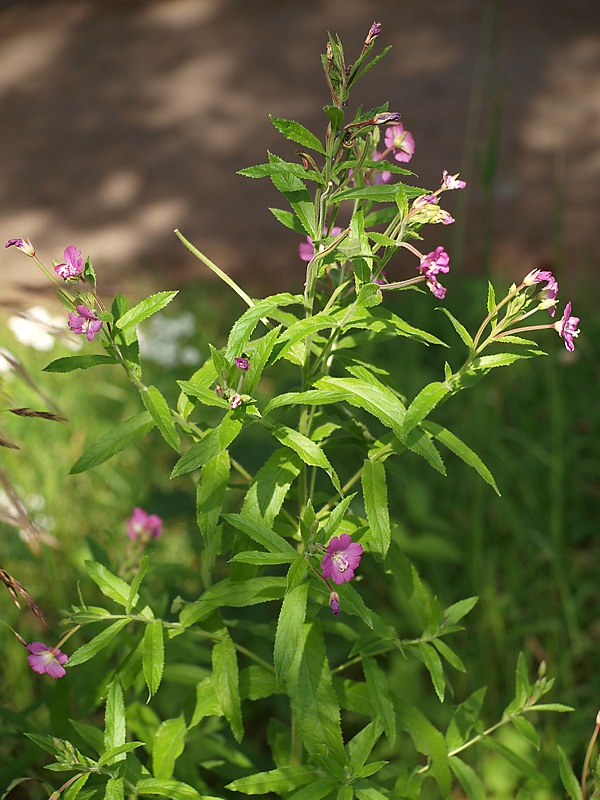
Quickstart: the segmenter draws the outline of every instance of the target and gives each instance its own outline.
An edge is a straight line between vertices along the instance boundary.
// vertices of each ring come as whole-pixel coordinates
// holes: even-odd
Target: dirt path
[[[264,160],[266,148],[289,157],[294,151],[271,127],[267,114],[296,118],[319,133],[324,125],[321,108],[327,100],[319,59],[328,29],[340,33],[348,53],[357,52],[373,19],[384,24],[379,44],[393,43],[393,52],[364,82],[360,99],[372,106],[389,98],[418,143],[412,164],[421,185],[437,185],[442,168],[461,172],[470,184],[462,199],[451,198],[460,223],[454,230],[434,231],[431,245],[446,243],[456,263],[474,271],[482,265],[486,241],[492,241],[492,263],[518,277],[546,259],[571,269],[595,268],[600,254],[600,7],[596,0],[454,0],[426,4],[412,0],[169,0],[144,2],[131,0],[19,0],[0,4],[0,149],[3,167],[0,185],[0,237],[29,236],[48,262],[72,242],[92,256],[99,275],[136,293],[140,281],[168,289],[201,273],[171,232],[177,226],[222,267],[245,279],[252,291],[299,285],[296,236],[276,224],[266,206],[281,204],[270,184],[237,177],[236,169]],[[25,305],[41,279],[18,252],[4,250],[0,270],[1,302]],[[499,134],[498,157],[486,160],[498,168],[489,193],[492,239],[485,232],[485,195],[477,169],[493,139],[490,132]]]

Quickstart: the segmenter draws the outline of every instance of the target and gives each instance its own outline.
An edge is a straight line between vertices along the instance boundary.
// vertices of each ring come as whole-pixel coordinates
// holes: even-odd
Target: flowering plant
[[[478,601],[472,596],[442,608],[400,546],[387,500],[391,466],[399,456],[415,457],[445,476],[441,447],[450,450],[497,492],[495,479],[478,455],[452,432],[429,418],[439,407],[495,369],[542,353],[522,332],[553,328],[572,352],[579,322],[568,303],[559,322],[529,324],[532,314],[554,316],[559,286],[548,271],[533,270],[499,300],[490,284],[484,319],[474,336],[443,306],[462,353],[449,356],[441,375],[409,400],[396,389],[383,366],[366,362],[362,354],[372,342],[409,340],[423,347],[448,347],[437,337],[408,323],[383,303],[388,293],[402,291],[406,303],[443,301],[449,289],[438,278],[450,274],[450,257],[441,245],[424,254],[415,245],[423,226],[454,222],[439,202],[446,191],[465,190],[465,181],[445,170],[433,192],[413,185],[407,166],[416,150],[413,136],[387,104],[346,118],[352,86],[381,58],[371,56],[381,25],[374,23],[354,64],[347,65],[340,41],[330,36],[322,64],[331,97],[323,142],[298,122],[273,117],[274,127],[299,147],[297,163],[270,154],[267,162],[241,171],[250,178],[268,177],[290,207],[271,210],[278,221],[301,236],[299,259],[307,263],[303,294],[283,292],[256,301],[177,231],[183,244],[242,299],[248,308],[232,326],[225,347],[215,348],[192,377],[178,382],[180,396],[174,409],[156,386],[144,384],[136,326],[171,303],[177,292],[159,292],[131,307],[121,295],[106,307],[97,292],[94,270],[73,244],[65,249],[63,261],[46,270],[27,239],[7,242],[35,260],[59,289],[72,331],[102,345],[104,354],[88,352],[51,361],[45,370],[58,373],[104,365],[121,366],[139,394],[144,410],[124,421],[76,460],[71,472],[88,471],[156,430],[176,455],[171,476],[186,476],[195,484],[196,517],[202,543],[191,590],[167,604],[146,587],[152,571],[145,547],[162,533],[162,520],[136,506],[126,526],[132,549],[118,574],[96,560],[88,563],[88,573],[108,601],[106,607],[79,602],[66,615],[73,632],[101,624],[70,656],[36,641],[28,647],[31,668],[68,681],[74,669],[99,667],[102,683],[90,710],[104,704],[103,732],[77,722],[77,731],[89,747],[85,753],[67,739],[37,736],[36,740],[57,759],[52,768],[71,775],[54,796],[79,797],[161,796],[185,800],[271,793],[294,800],[418,797],[429,779],[444,798],[460,783],[469,797],[485,797],[483,784],[469,763],[470,752],[483,743],[535,780],[535,769],[491,735],[509,722],[528,741],[537,736],[528,714],[568,709],[539,701],[553,686],[542,670],[532,682],[523,657],[518,661],[516,694],[501,720],[487,729],[481,721],[481,695],[451,708],[445,735],[390,682],[385,667],[399,654],[426,674],[441,707],[450,685],[447,669],[465,670],[460,658],[447,641]],[[415,618],[415,631],[373,608],[374,586],[395,585]],[[257,702],[271,753],[258,758],[246,724]],[[250,428],[272,447],[268,459],[251,471],[244,442]],[[286,361],[296,376],[285,393],[269,393],[267,377]],[[171,688],[183,671],[193,685],[185,698]],[[397,746],[407,733],[415,749]],[[416,257],[414,267],[406,266],[404,256]]]

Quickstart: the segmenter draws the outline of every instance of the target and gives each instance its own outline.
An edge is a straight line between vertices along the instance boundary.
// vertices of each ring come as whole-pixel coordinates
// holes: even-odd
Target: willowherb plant
[[[398,544],[388,506],[388,465],[408,453],[445,475],[440,447],[452,451],[497,491],[491,472],[468,445],[430,417],[435,410],[494,369],[543,353],[523,332],[552,327],[572,352],[579,322],[568,303],[560,320],[554,321],[558,287],[551,272],[534,270],[499,300],[490,284],[483,321],[474,336],[445,308],[462,355],[449,355],[443,374],[408,402],[382,365],[368,361],[374,341],[407,339],[427,347],[448,347],[439,338],[408,323],[382,303],[387,292],[407,290],[405,303],[444,301],[450,258],[442,246],[424,254],[417,246],[423,225],[454,222],[440,203],[445,192],[465,189],[465,182],[444,170],[438,187],[431,191],[407,183],[415,139],[386,104],[347,119],[352,86],[387,53],[371,57],[381,26],[373,23],[357,61],[347,66],[340,39],[329,37],[323,65],[331,97],[323,142],[298,122],[272,117],[276,129],[299,146],[297,163],[269,154],[268,162],[241,171],[250,178],[269,177],[290,208],[271,210],[278,221],[302,236],[298,257],[307,263],[304,292],[253,299],[176,230],[179,240],[248,304],[221,349],[214,348],[192,377],[181,381],[177,408],[171,408],[158,388],[144,384],[136,327],[171,302],[177,292],[158,292],[131,308],[121,295],[106,307],[97,291],[94,270],[73,244],[49,270],[41,263],[28,239],[7,242],[34,259],[59,289],[71,331],[103,346],[104,354],[81,353],[52,361],[45,370],[58,373],[110,364],[121,366],[139,393],[145,410],[119,425],[79,457],[71,472],[89,470],[157,429],[177,455],[171,477],[188,476],[195,486],[197,521],[202,541],[193,596],[176,598],[167,609],[145,585],[153,573],[144,550],[163,530],[159,518],[137,507],[127,526],[131,547],[118,570],[90,561],[87,572],[108,601],[106,607],[82,602],[67,613],[68,634],[53,648],[37,641],[28,645],[31,668],[70,681],[75,666],[88,671],[94,691],[83,712],[91,716],[105,704],[103,729],[73,721],[75,743],[63,738],[31,735],[56,760],[49,768],[69,775],[52,797],[109,798],[163,796],[177,800],[271,794],[293,800],[408,798],[421,796],[426,778],[446,798],[457,781],[470,799],[487,796],[482,781],[469,763],[471,751],[483,746],[505,758],[528,779],[543,780],[532,765],[492,735],[508,723],[531,745],[539,740],[529,716],[542,711],[566,711],[566,705],[540,702],[553,686],[543,667],[531,683],[523,656],[517,662],[515,695],[498,721],[487,727],[482,720],[483,689],[446,710],[449,722],[443,731],[391,683],[386,668],[394,657],[416,662],[429,678],[440,704],[446,703],[447,669],[466,670],[448,640],[477,602],[473,596],[442,609]],[[414,615],[413,623],[391,619],[380,598],[400,591]],[[245,433],[252,426],[271,454],[251,474]],[[170,683],[168,664],[194,676],[187,692]],[[83,626],[89,639],[67,658],[60,648]],[[279,376],[285,375],[286,391],[266,394]],[[547,321],[530,325],[533,314],[541,314]],[[401,256],[417,259],[412,269]]]

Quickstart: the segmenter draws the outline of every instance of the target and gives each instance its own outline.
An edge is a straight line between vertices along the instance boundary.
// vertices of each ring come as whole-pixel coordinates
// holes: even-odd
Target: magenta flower
[[[571,315],[571,301],[566,305],[562,319],[554,324],[554,328],[564,340],[566,349],[570,352],[574,352],[574,344],[573,339],[577,337],[580,332],[577,327],[580,320],[580,318]]]
[[[235,358],[235,366],[243,371],[247,371],[249,368],[249,359],[244,357]]]
[[[68,327],[76,334],[85,334],[90,343],[94,338],[95,334],[102,328],[102,322],[96,316],[93,310],[88,308],[85,304],[76,305],[76,312],[69,312],[69,316]]]
[[[311,261],[314,256],[314,244],[311,236],[306,236],[306,242],[299,244],[299,255],[300,259],[307,262]],[[334,237],[338,236],[342,231],[341,227],[334,226],[331,231],[331,236]],[[323,232],[325,236],[329,233],[326,227]]]
[[[392,177],[392,173],[386,170],[378,171],[374,170],[371,177],[374,184],[379,185],[383,185],[389,183]],[[378,151],[374,151],[372,159],[374,161],[380,161],[384,155]]]
[[[57,679],[65,676],[66,672],[62,665],[68,661],[68,656],[62,652],[57,648],[50,648],[41,642],[34,642],[26,646],[31,655],[26,658],[32,670],[40,674],[46,673],[52,678]]]
[[[454,175],[450,175],[446,170],[444,170],[442,180],[442,188],[451,190],[458,189],[462,189],[466,187],[466,182],[462,180],[458,180],[458,173]]]
[[[365,40],[365,47],[373,43],[381,31],[382,25],[380,22],[373,22]]]
[[[439,299],[444,299],[446,292],[446,288],[437,281],[437,274],[441,272],[445,273],[449,272],[449,257],[443,247],[439,246],[433,251],[424,256],[419,264],[418,269],[425,275],[428,288]]]
[[[393,150],[395,159],[400,162],[406,162],[410,161],[414,153],[415,147],[414,139],[411,133],[406,131],[402,123],[390,126],[386,129],[384,139],[386,147]]]
[[[83,264],[81,256],[81,252],[77,249],[75,245],[69,245],[64,251],[64,263],[56,264],[54,268],[57,274],[64,280],[78,276],[83,270]]]
[[[129,538],[133,540],[139,540],[143,542],[147,542],[151,539],[155,539],[160,537],[162,533],[162,521],[160,517],[153,514],[149,514],[143,509],[139,507],[135,507],[131,516],[126,522],[127,530]]]
[[[336,584],[340,584],[346,581],[350,581],[354,576],[354,571],[359,565],[363,551],[362,544],[353,542],[350,534],[342,534],[338,537],[333,537],[327,546],[327,551],[321,562],[322,578],[332,578]]]
[[[12,246],[16,247],[27,255],[32,257],[35,255],[35,251],[31,243],[28,239],[17,238],[15,239],[11,239],[6,242],[5,248],[13,247]]]

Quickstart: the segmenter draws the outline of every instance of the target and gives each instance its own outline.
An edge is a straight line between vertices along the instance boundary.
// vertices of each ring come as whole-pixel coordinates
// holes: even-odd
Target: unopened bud
[[[382,112],[374,116],[371,121],[374,124],[385,124],[393,122],[398,122],[401,118],[401,114],[398,112]]]
[[[28,239],[17,238],[8,240],[5,245],[6,248],[14,246],[16,247],[27,255],[31,257],[35,256],[35,251],[33,246]]]
[[[599,711],[596,717],[596,725],[599,726],[600,726],[600,711]]]
[[[215,387],[215,392],[218,397],[223,397],[224,393],[224,389],[221,385],[217,384]]]
[[[237,357],[239,358],[235,358],[235,366],[241,370],[246,372],[249,368],[249,361],[247,358],[243,357]]]
[[[330,603],[331,610],[334,615],[339,615],[340,608],[339,601],[339,596],[337,592],[333,591],[330,594],[329,605]]]
[[[231,395],[231,396],[229,400],[229,404],[231,409],[235,409],[241,405],[242,401],[242,399],[240,395],[236,392]]]
[[[382,25],[380,22],[373,22],[365,40],[365,47],[369,46],[374,42],[381,31]]]

